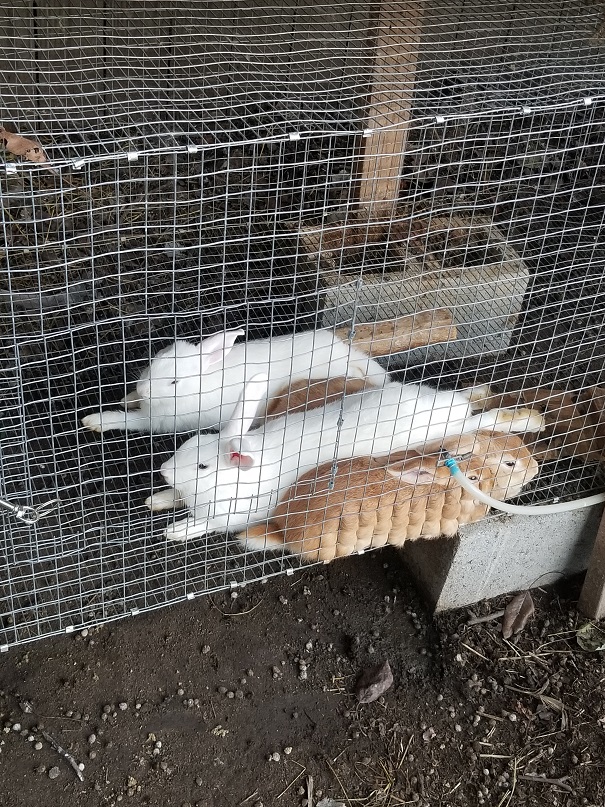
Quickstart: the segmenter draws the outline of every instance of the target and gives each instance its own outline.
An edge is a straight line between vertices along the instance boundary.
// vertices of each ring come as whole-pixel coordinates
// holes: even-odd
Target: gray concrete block
[[[404,560],[436,612],[454,609],[503,594],[552,583],[564,576],[568,576],[586,570],[603,510],[602,505],[575,511],[542,516],[497,516],[463,527],[456,538],[410,542],[403,548]]]

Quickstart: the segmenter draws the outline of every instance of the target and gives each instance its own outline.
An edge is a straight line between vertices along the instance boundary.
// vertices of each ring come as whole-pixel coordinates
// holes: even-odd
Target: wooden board
[[[375,63],[369,97],[367,120],[368,129],[375,130],[370,137],[364,138],[358,174],[360,213],[371,219],[390,215],[398,197],[401,164],[407,138],[413,94],[416,65],[419,49],[424,5],[414,0],[404,7],[399,3],[382,3],[376,23],[375,50]]]
[[[605,512],[600,523],[578,604],[578,609],[591,619],[598,620],[605,618]]]

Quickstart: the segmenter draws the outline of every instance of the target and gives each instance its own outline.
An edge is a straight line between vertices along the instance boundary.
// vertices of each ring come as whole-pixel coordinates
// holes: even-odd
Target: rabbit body
[[[234,344],[236,338],[244,333],[240,330],[231,330],[209,337],[198,345],[181,340],[158,352],[141,376],[136,389],[137,408],[133,408],[133,393],[126,397],[123,410],[109,410],[83,417],[82,424],[94,431],[102,432],[112,429],[173,433],[220,427],[229,420],[245,384],[254,374],[267,373],[268,387],[264,402],[293,381],[345,376],[368,379],[369,384],[380,387],[388,380],[387,374],[378,363],[328,330],[320,330]],[[257,415],[264,415],[264,405],[261,401]]]
[[[295,412],[267,421],[263,428],[247,431],[254,420],[255,403],[265,399],[266,384],[260,384],[242,417],[244,421],[232,421],[223,435],[199,434],[187,440],[161,468],[162,476],[189,506],[192,517],[176,523],[166,532],[170,539],[183,539],[213,531],[232,531],[266,520],[281,498],[298,477],[325,462],[352,457],[386,454],[440,439],[498,425],[507,431],[541,430],[542,418],[531,410],[495,410],[477,415],[472,415],[471,392],[437,391],[422,385],[392,383],[381,388],[348,395],[340,401],[311,411]]]
[[[515,497],[538,472],[538,465],[519,437],[488,432],[448,438],[432,446],[425,446],[421,455],[413,451],[383,459],[364,457],[340,461],[334,469],[330,462],[303,475],[290,489],[274,510],[268,523],[253,525],[237,537],[246,549],[286,551],[297,555],[306,562],[325,561],[387,544],[402,546],[405,540],[455,535],[460,525],[480,520],[487,512],[489,506],[477,501],[452,478],[449,471],[439,463],[439,455],[429,456],[430,451],[437,452],[441,446],[453,454],[471,452],[470,457],[459,462],[461,469],[482,491],[499,500]]]

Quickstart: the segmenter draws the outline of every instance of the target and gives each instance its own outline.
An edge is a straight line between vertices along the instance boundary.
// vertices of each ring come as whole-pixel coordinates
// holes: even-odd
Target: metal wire
[[[143,501],[162,483],[157,471],[188,435],[107,432],[100,437],[82,428],[80,418],[93,411],[115,409],[157,351],[179,338],[195,341],[227,328],[245,326],[247,340],[322,327],[347,326],[447,308],[456,322],[458,337],[384,358],[395,379],[454,388],[481,383],[514,397],[538,388],[547,393],[549,427],[535,449],[542,466],[519,500],[527,504],[585,495],[602,489],[605,423],[599,403],[605,354],[603,213],[605,209],[605,19],[598,2],[485,3],[444,0],[387,3],[201,2],[42,1],[17,0],[0,11],[0,79],[4,125],[23,137],[37,138],[49,161],[37,165],[6,149],[0,169],[0,341],[0,499],[34,510],[58,496],[61,507],[28,526],[0,512],[0,649],[297,569],[305,560],[286,551],[249,552],[231,534],[171,544],[161,534],[174,515],[150,514]],[[296,454],[286,444],[281,452],[284,465]]]

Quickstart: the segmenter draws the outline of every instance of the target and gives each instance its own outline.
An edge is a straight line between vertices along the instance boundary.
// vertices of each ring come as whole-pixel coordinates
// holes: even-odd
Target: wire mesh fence
[[[18,505],[37,506],[58,498],[48,515],[32,527],[2,512],[0,642],[2,647],[104,621],[297,568],[309,558],[268,541],[245,544],[223,530],[182,543],[164,537],[175,515],[150,512],[144,500],[166,482],[157,473],[196,428],[92,432],[80,423],[85,415],[117,409],[154,356],[179,338],[195,343],[227,329],[244,328],[246,343],[336,327],[349,351],[362,325],[423,314],[422,337],[377,359],[395,382],[424,382],[443,391],[489,384],[494,406],[532,406],[545,416],[546,430],[526,436],[540,469],[527,483],[519,500],[529,504],[599,491],[605,440],[603,244],[605,113],[605,32],[601,4],[584,2],[494,3],[414,2],[380,3],[210,2],[18,2],[0,11],[0,56],[5,152],[0,179],[0,210],[3,239],[0,299],[1,378],[0,497]],[[334,447],[348,422],[316,414],[312,422],[332,437],[323,459],[342,459]],[[432,490],[416,495],[418,513],[399,527],[401,535],[425,517]],[[47,161],[35,162],[19,137],[35,138]],[[340,547],[343,554],[366,546],[356,540]],[[280,452],[280,461],[292,464],[295,448]],[[385,422],[384,407],[373,420]]]

